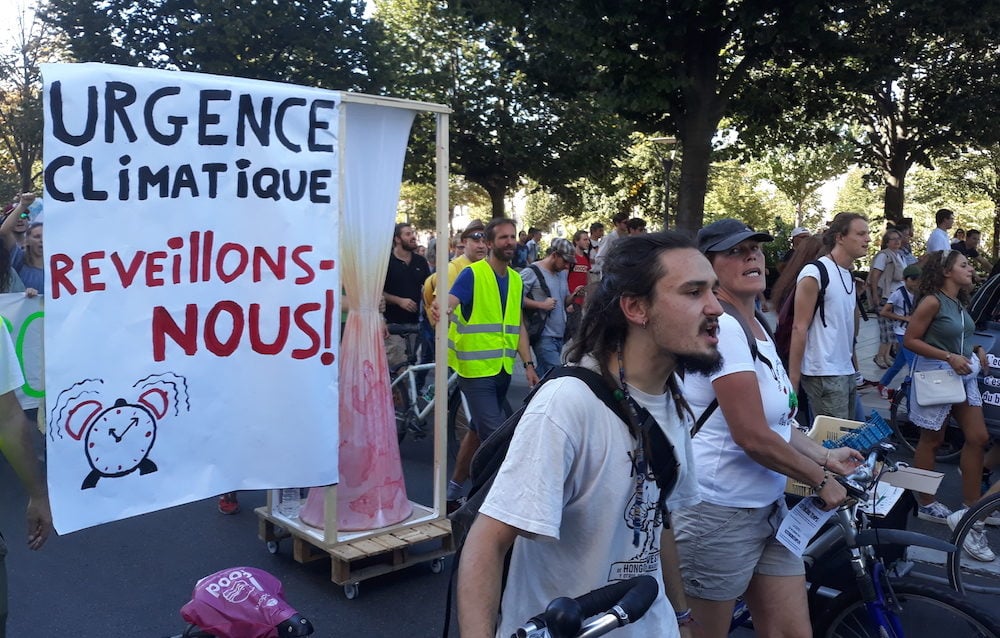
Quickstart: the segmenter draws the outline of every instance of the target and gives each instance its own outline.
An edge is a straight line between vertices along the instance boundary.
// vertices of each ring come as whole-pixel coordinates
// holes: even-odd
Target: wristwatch
[[[529,365],[533,367],[534,367],[535,364],[534,363],[532,360],[528,360],[523,363],[524,368],[526,369]]]

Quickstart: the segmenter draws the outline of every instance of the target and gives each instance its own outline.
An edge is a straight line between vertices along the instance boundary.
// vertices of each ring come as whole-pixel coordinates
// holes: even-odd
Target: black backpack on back
[[[444,624],[443,636],[448,637],[450,626],[452,591],[464,541],[505,459],[515,432],[520,420],[535,394],[546,382],[561,377],[572,376],[584,381],[593,393],[627,425],[633,420],[641,424],[649,414],[646,410],[632,400],[630,404],[632,415],[627,414],[623,401],[619,399],[601,374],[580,366],[563,366],[553,369],[532,389],[519,409],[514,413],[481,444],[472,459],[470,472],[471,486],[465,503],[449,515],[456,550],[453,561],[453,573],[449,583]],[[659,505],[663,510],[671,486],[675,483],[677,468],[676,457],[672,446],[658,426],[652,426],[650,436],[650,466],[660,490]],[[503,572],[505,581],[510,558],[508,551]]]
[[[559,377],[572,376],[578,378],[586,383],[593,393],[624,421],[628,424],[628,417],[624,412],[621,402],[617,400],[608,384],[600,374],[589,369],[577,366],[562,366],[552,370],[531,390],[521,407],[514,413],[481,444],[472,459],[470,471],[471,487],[465,503],[457,510],[450,514],[453,535],[459,548],[463,544],[466,536],[482,505],[505,458],[515,431],[527,407],[534,396],[544,383]]]
[[[782,361],[787,367],[790,350],[791,333],[795,315],[795,288],[786,299],[779,311],[774,338],[776,349]],[[824,264],[818,260],[814,260],[805,265],[815,265],[819,272],[819,288],[815,307],[813,311],[813,317],[818,310],[823,327],[826,327],[825,310],[825,293],[829,283],[829,274]]]

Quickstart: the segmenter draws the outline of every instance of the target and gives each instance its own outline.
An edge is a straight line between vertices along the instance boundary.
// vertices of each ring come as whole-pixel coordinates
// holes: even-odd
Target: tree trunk
[[[882,173],[886,183],[884,199],[884,215],[887,222],[898,222],[903,218],[905,188],[905,177],[913,162],[909,140],[904,138],[893,143],[893,151],[886,168]]]
[[[505,218],[505,203],[506,189],[501,185],[494,183],[488,184],[479,184],[486,190],[490,197],[492,212],[492,218]]]
[[[707,190],[708,173],[711,163],[711,142],[714,135],[716,122],[709,124],[704,117],[694,116],[687,130],[683,131],[682,143],[683,153],[681,164],[680,181],[674,230],[693,236],[704,225],[704,202]]]
[[[896,178],[891,179],[887,179],[885,188],[884,201],[884,214],[886,221],[899,222],[903,217],[904,193],[904,177],[900,176],[897,183]]]

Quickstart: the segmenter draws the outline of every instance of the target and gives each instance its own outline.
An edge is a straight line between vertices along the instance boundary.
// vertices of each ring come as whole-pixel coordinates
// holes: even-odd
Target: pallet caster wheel
[[[442,572],[444,568],[444,558],[435,558],[430,563],[430,571],[435,574],[438,574]]]
[[[359,595],[359,583],[352,583],[344,586],[344,591],[345,595],[348,600],[352,600],[356,599]]]
[[[266,547],[267,551],[271,554],[277,554],[279,550],[279,542],[276,540],[266,541]]]

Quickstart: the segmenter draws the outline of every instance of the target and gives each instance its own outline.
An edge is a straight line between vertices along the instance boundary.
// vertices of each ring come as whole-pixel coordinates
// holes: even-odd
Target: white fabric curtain
[[[413,511],[405,489],[398,446],[385,351],[382,337],[383,321],[379,308],[391,248],[405,153],[415,110],[354,103],[345,100],[341,105],[346,122],[343,132],[342,182],[343,206],[340,227],[340,269],[349,309],[340,350],[340,394],[339,423],[340,435],[338,503],[338,530],[367,530],[388,526],[406,519]],[[324,528],[323,489],[312,490],[301,517],[304,522]]]

